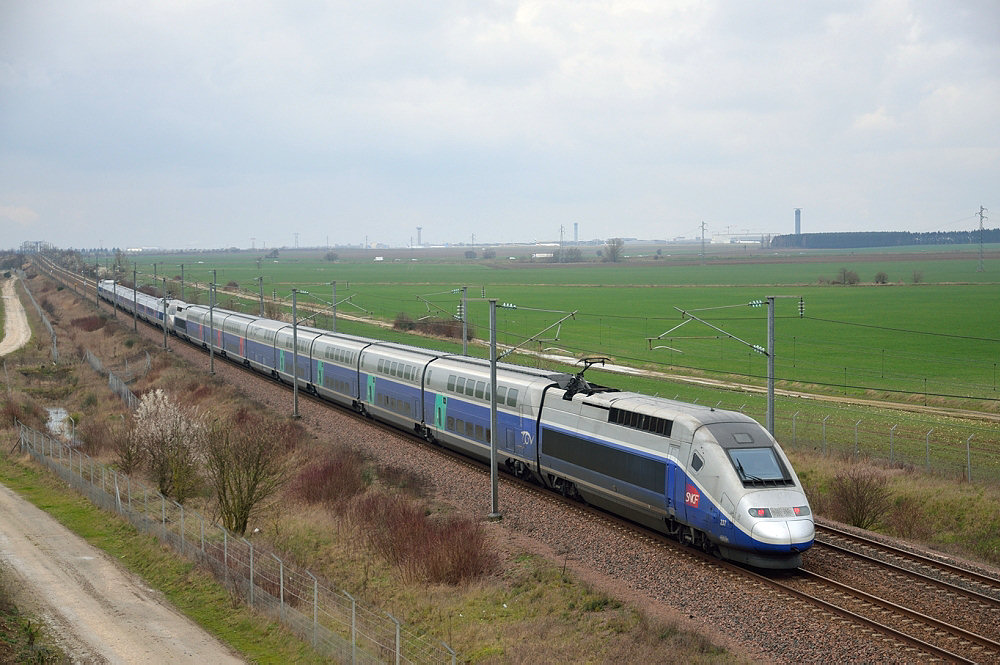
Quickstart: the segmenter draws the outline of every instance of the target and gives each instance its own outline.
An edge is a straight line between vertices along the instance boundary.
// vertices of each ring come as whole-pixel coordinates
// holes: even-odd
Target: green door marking
[[[376,392],[375,387],[375,383],[376,377],[370,373],[367,377],[368,378],[367,385],[367,400],[369,404],[375,404],[375,396]]]
[[[434,423],[435,428],[442,430],[445,430],[446,416],[447,397],[438,393],[435,398]]]

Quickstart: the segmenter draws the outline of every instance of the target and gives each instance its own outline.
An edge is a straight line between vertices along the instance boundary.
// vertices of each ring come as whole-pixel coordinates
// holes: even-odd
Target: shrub
[[[160,388],[143,395],[134,415],[134,425],[147,467],[162,494],[173,497],[178,503],[183,503],[194,491],[198,483],[197,455],[206,431],[195,412],[184,409],[174,402]]]
[[[78,318],[71,320],[71,325],[84,331],[85,332],[92,332],[100,329],[106,324],[106,320],[102,317],[95,315]]]
[[[874,281],[875,284],[888,284],[888,278],[887,274],[883,271],[878,271],[875,276]]]
[[[363,492],[367,486],[363,475],[364,459],[360,452],[344,447],[333,450],[326,458],[315,461],[304,468],[296,478],[294,491],[297,496],[309,503],[322,503],[338,510],[343,507],[345,501]]]
[[[338,253],[330,251],[325,254],[324,259],[327,261],[336,262],[339,258]]]
[[[412,331],[416,326],[416,324],[412,318],[404,312],[399,312],[396,316],[393,325],[394,329],[406,331]]]
[[[236,290],[240,287],[239,286],[238,282],[234,281],[229,281],[224,287],[224,289],[231,290]]]
[[[922,271],[915,270],[912,275],[912,280],[914,284],[922,283],[923,279],[923,275]]]
[[[859,283],[860,279],[857,273],[854,271],[849,270],[845,268],[841,268],[838,274],[837,283],[845,285],[855,285]]]
[[[408,579],[440,583],[456,584],[479,577],[493,571],[497,557],[490,549],[488,540],[479,523],[467,517],[453,517],[430,518],[424,506],[398,495],[371,493],[358,500],[353,507],[353,519],[365,532],[369,544],[380,554],[399,568]]]
[[[4,399],[0,412],[4,421],[13,426],[16,420],[28,426],[38,430],[44,429],[47,418],[47,414],[43,408],[29,398],[20,398],[13,396],[9,396]]]
[[[869,529],[880,521],[892,505],[892,496],[887,475],[880,469],[864,464],[855,464],[838,473],[832,482],[830,492],[831,510],[838,519],[859,528]]]

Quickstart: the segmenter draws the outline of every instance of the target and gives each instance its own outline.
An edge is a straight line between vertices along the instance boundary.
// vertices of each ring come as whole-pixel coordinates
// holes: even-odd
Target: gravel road
[[[33,613],[44,622],[55,643],[63,649],[74,663],[243,663],[218,641],[180,613],[156,591],[145,586],[142,581],[121,569],[114,560],[65,528],[48,515],[0,484],[0,563],[17,582],[16,601],[20,607]],[[0,357],[19,349],[30,339],[31,331],[12,279],[4,280],[2,289],[5,312],[5,335],[0,347]]]
[[[0,562],[20,584],[16,592],[18,605],[39,617],[45,624],[54,641],[77,663],[238,663],[243,662],[220,643],[170,605],[158,592],[145,586],[141,580],[122,570],[115,561],[63,527],[46,513],[18,496],[7,487],[0,485]]]
[[[4,326],[4,337],[0,345],[0,357],[22,348],[30,339],[31,333],[23,307],[15,291],[15,276],[3,281],[2,294],[5,311]]]

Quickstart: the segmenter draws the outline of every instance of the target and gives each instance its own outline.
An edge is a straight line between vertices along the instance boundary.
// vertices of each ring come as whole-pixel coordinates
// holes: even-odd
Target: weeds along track
[[[958,592],[904,573],[887,573],[881,564],[863,562],[821,544],[807,555],[807,570],[761,574],[717,559],[659,534],[504,474],[503,491],[513,514],[513,502],[531,505],[532,520],[582,522],[598,541],[629,543],[625,547],[655,551],[653,558],[639,567],[624,559],[615,561],[613,575],[658,598],[667,598],[664,588],[691,585],[690,597],[700,604],[723,599],[729,631],[752,636],[744,639],[768,652],[780,641],[773,631],[760,631],[765,624],[777,631],[783,625],[799,637],[789,637],[770,655],[781,661],[820,660],[844,652],[862,660],[920,662],[1000,662],[1000,644],[996,643],[1000,621],[999,592],[996,580],[977,582],[987,587]],[[484,480],[489,476],[489,467],[413,436],[411,440],[431,459],[431,466],[441,466],[445,458]],[[391,432],[395,437],[411,435],[347,409],[334,409],[369,431]],[[229,361],[224,366],[241,370],[238,375],[272,393],[276,381]],[[595,554],[584,544],[573,542],[569,547],[577,561],[586,561]],[[300,398],[329,410],[330,403],[300,390]],[[157,344],[163,332],[145,324],[142,334]],[[173,338],[173,343],[200,357],[203,350]],[[680,568],[687,579],[679,580],[674,572]]]

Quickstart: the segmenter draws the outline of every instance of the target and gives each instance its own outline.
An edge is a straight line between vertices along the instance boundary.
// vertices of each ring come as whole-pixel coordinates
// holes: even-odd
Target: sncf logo
[[[697,488],[690,484],[686,484],[685,501],[686,505],[696,508],[698,507],[700,499],[700,494],[697,489]]]

